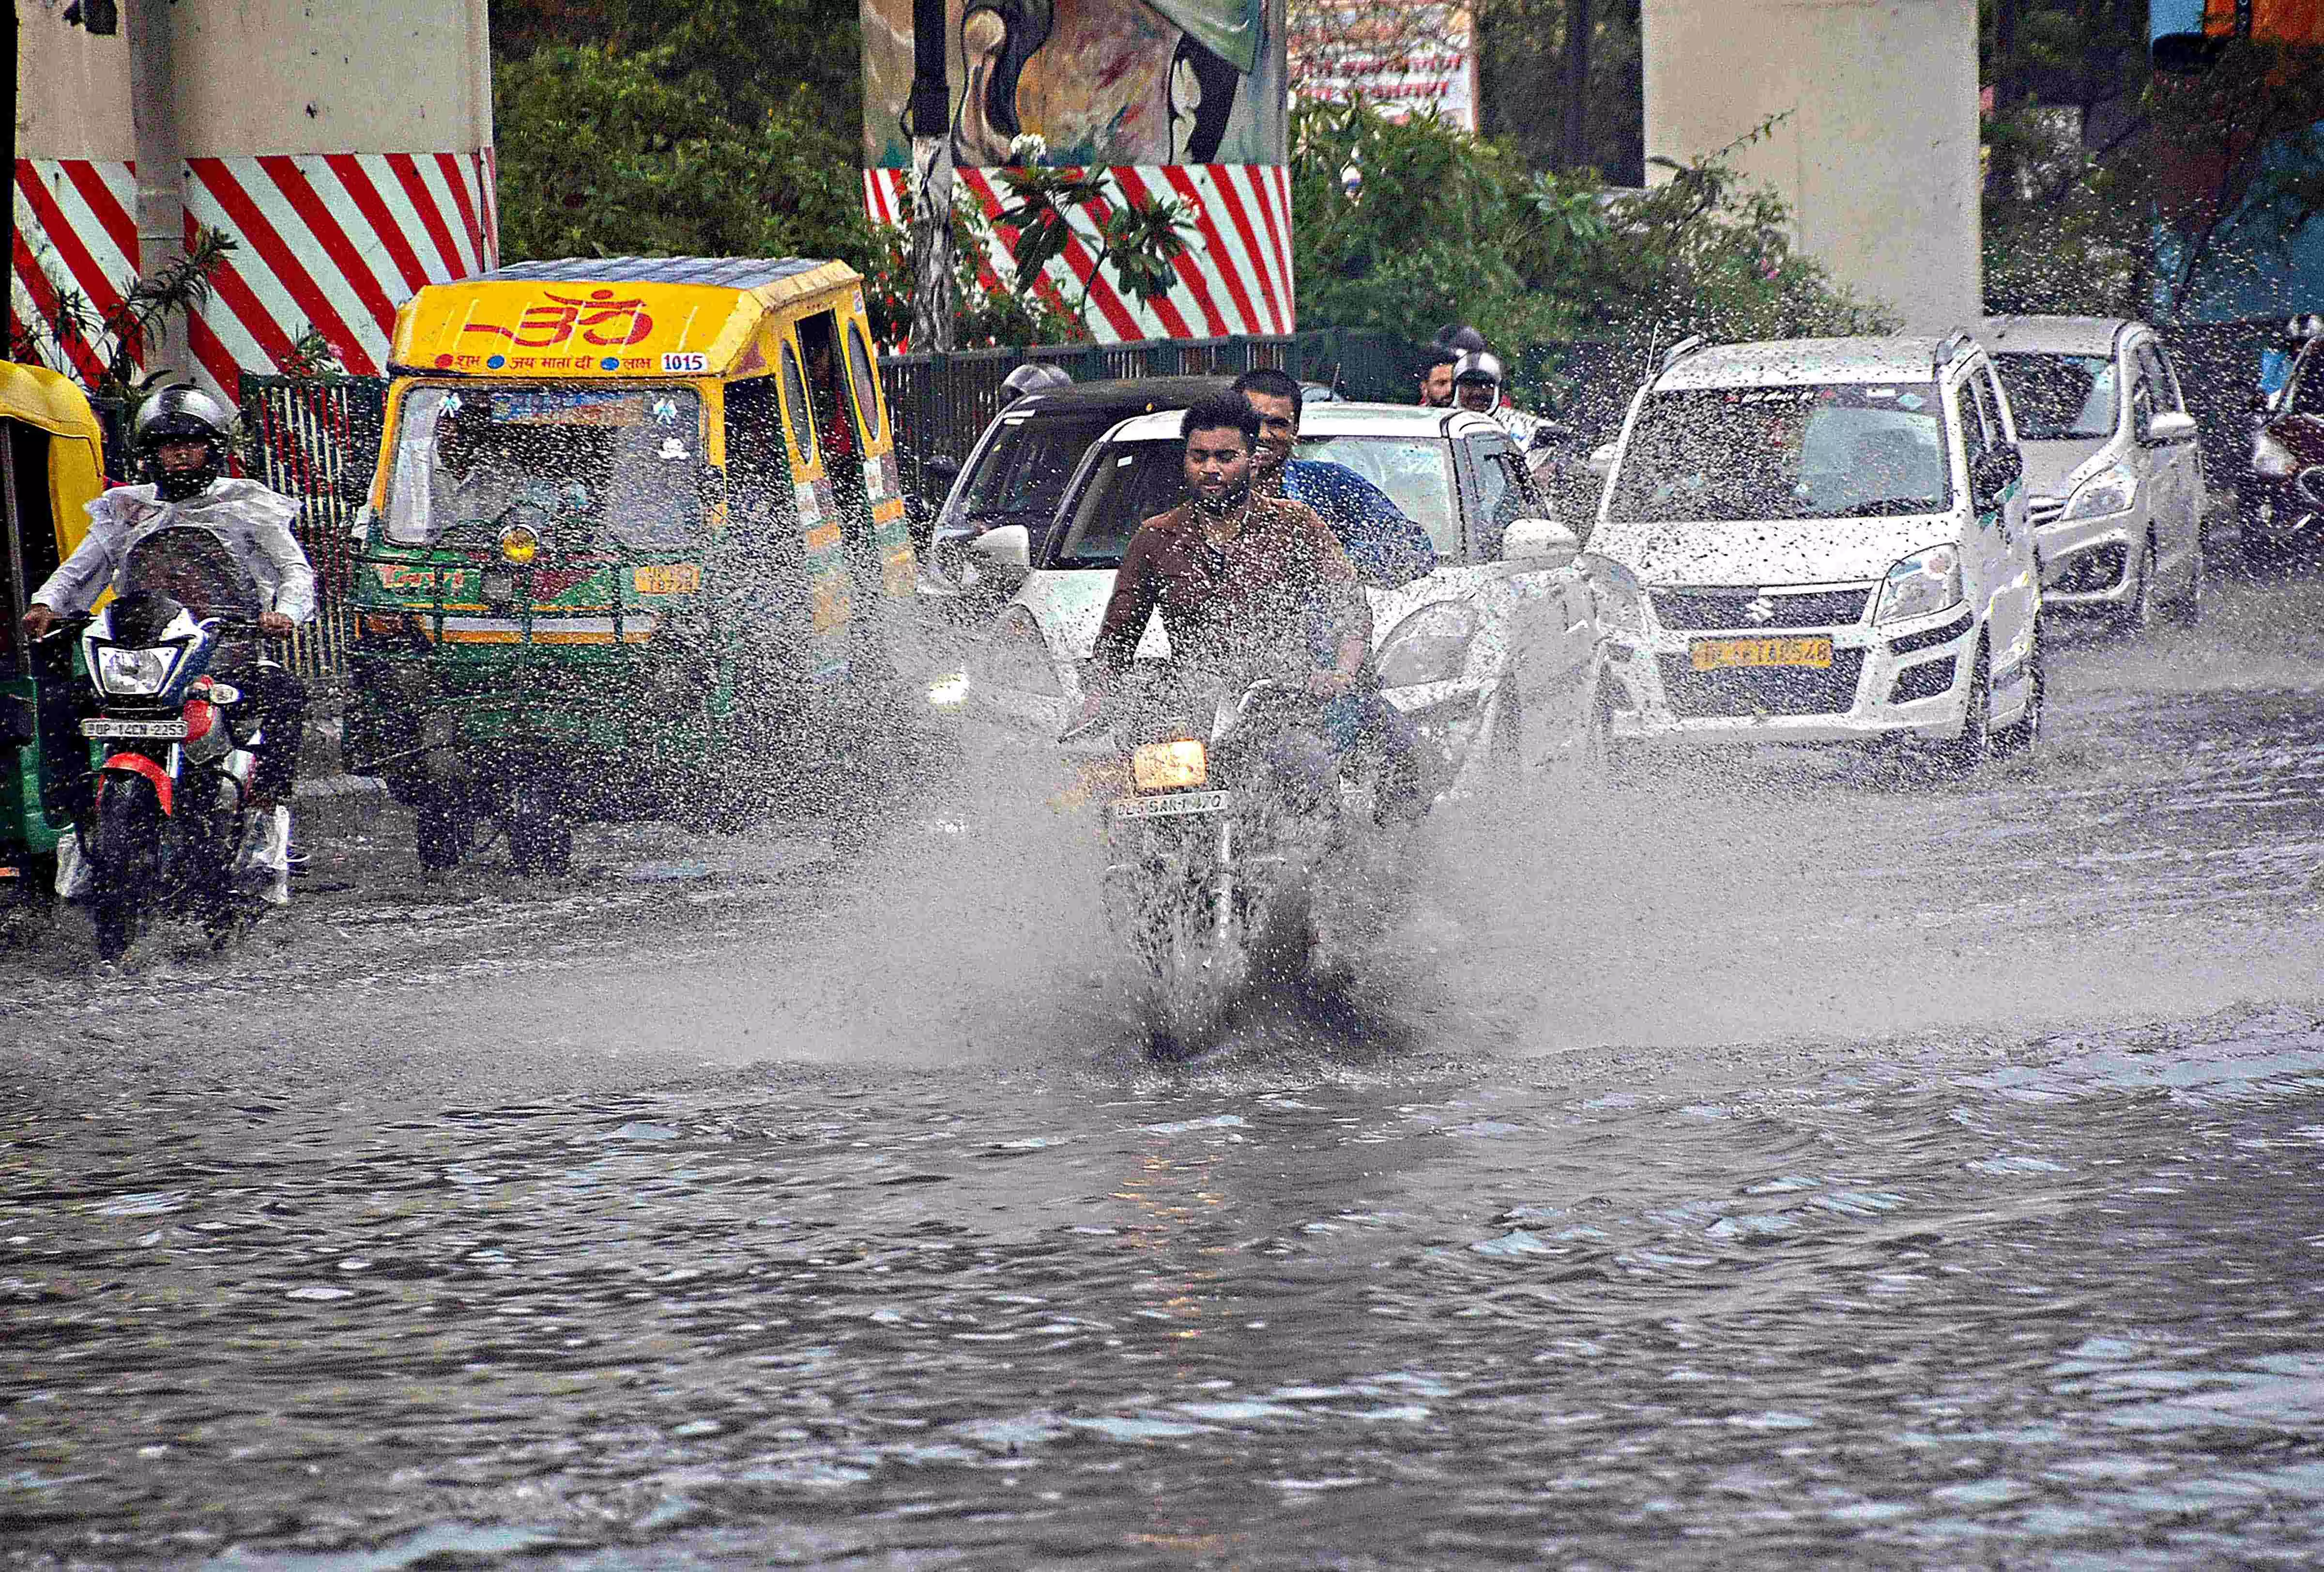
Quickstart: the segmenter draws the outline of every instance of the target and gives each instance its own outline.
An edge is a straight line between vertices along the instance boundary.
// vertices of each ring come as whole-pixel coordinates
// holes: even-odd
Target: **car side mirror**
[[[1021,524],[1008,524],[991,529],[975,538],[971,546],[985,565],[1010,585],[1020,583],[1030,574],[1030,538],[1028,527]]]
[[[1518,562],[1575,554],[1580,550],[1580,541],[1573,531],[1561,522],[1541,518],[1525,518],[1512,522],[1504,533],[1502,555],[1505,560]]]
[[[1998,505],[2008,486],[2021,477],[2024,470],[2022,456],[2016,448],[2006,447],[1994,449],[1979,457],[1972,466],[1971,479],[1972,500],[1978,510],[1983,511]]]
[[[1616,444],[1610,442],[1601,445],[1592,450],[1587,458],[1585,467],[1589,471],[1602,480],[1610,475],[1613,469],[1616,455]]]
[[[2199,432],[2195,417],[2182,411],[2163,411],[2153,414],[2148,422],[2145,444],[2150,447],[2174,446],[2195,440]]]

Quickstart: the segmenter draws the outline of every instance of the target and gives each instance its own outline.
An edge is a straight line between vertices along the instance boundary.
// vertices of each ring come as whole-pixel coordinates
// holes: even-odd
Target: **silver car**
[[[2151,328],[2134,320],[2074,317],[2009,317],[1986,319],[1977,334],[1994,362],[2016,419],[2047,611],[2105,615],[2142,629],[2168,616],[2191,624],[2201,614],[2205,571],[2200,530],[2206,492],[2194,418],[2188,413],[2167,352]]]

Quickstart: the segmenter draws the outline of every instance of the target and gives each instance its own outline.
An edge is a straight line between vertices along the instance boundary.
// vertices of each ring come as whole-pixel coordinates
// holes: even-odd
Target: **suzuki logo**
[[[1765,624],[1776,615],[1776,606],[1766,596],[1761,595],[1746,604],[1742,609],[1744,616],[1754,624]]]

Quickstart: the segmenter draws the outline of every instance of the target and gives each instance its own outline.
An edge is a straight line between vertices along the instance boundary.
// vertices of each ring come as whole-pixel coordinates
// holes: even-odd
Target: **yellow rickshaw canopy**
[[[564,259],[512,264],[469,280],[425,287],[399,311],[391,356],[392,370],[409,375],[741,377],[770,371],[756,329],[767,318],[807,301],[855,290],[861,276],[841,262],[798,258],[615,257]]]

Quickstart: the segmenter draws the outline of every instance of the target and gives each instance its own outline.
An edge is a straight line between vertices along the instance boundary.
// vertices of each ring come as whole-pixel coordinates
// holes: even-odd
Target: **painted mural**
[[[973,168],[1033,162],[1061,166],[1279,164],[1284,162],[1286,121],[1282,0],[948,0],[948,76],[955,162]],[[904,112],[913,73],[912,0],[862,0],[866,166],[872,169],[909,167]],[[1042,149],[1028,160],[1025,136],[1040,137]]]

